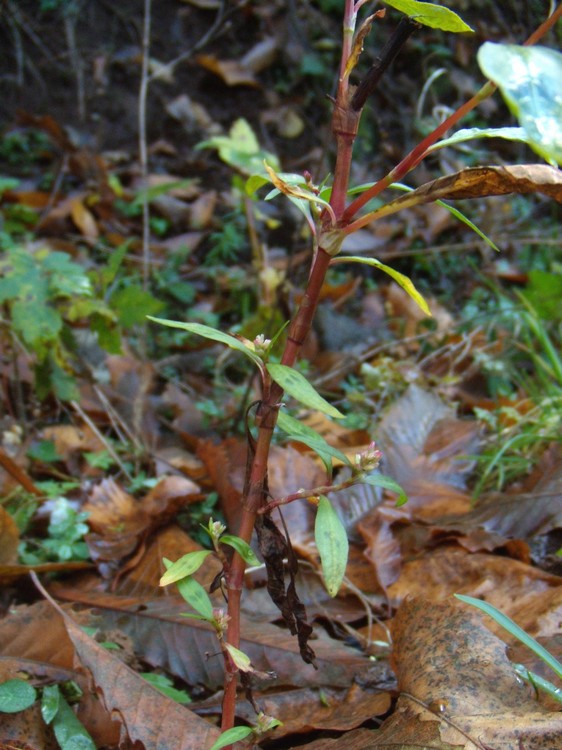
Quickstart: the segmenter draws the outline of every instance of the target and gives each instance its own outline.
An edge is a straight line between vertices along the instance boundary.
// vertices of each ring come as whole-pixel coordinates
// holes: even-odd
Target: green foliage
[[[489,603],[469,596],[455,594],[456,598],[482,611],[534,653],[556,674],[559,679],[562,679],[562,664],[545,648],[521,628],[506,615]]]
[[[202,550],[189,553],[183,556],[177,561],[170,565],[160,580],[160,586],[165,586],[178,581],[196,572],[201,567],[206,557],[212,552],[209,550]]]
[[[72,371],[72,365],[75,343],[72,328],[75,322],[89,317],[94,327],[112,328],[115,323],[115,315],[103,301],[95,298],[92,281],[81,265],[72,260],[67,253],[43,248],[33,251],[15,245],[7,251],[5,257],[0,262],[0,302],[7,309],[11,332],[35,355],[36,392],[41,399],[51,392],[62,400],[71,400],[79,397]]]
[[[40,130],[29,128],[7,133],[0,140],[0,160],[14,167],[18,167],[19,173],[27,171],[32,164],[39,161],[44,158],[46,153],[50,153],[53,150],[47,134]]]
[[[498,85],[507,104],[524,129],[533,149],[547,161],[554,164],[562,165],[562,101],[560,95],[560,82],[562,78],[562,53],[545,47],[486,43],[478,51],[478,62],[485,75]]]
[[[198,148],[213,148],[217,150],[220,158],[231,167],[247,175],[264,173],[263,163],[265,160],[279,168],[279,163],[276,156],[262,149],[252,128],[243,117],[234,122],[227,136],[215,136],[199,144]]]
[[[239,741],[241,741],[253,734],[253,730],[251,727],[243,726],[237,726],[229,729],[222,733],[215,743],[211,746],[210,750],[218,750]]]
[[[334,418],[343,419],[345,415],[326,401],[314,388],[305,377],[293,368],[284,365],[271,363],[267,365],[267,370],[274,381],[280,385],[286,393],[309,408],[314,409]]]
[[[231,264],[239,259],[242,251],[248,248],[247,231],[246,221],[242,212],[237,210],[229,213],[222,217],[221,226],[220,230],[211,234],[210,239],[211,248],[207,254],[204,262],[205,266],[210,267],[220,264]]]
[[[463,32],[471,32],[474,30],[469,26],[454,12],[442,6],[417,0],[383,0],[385,4],[396,9],[409,16],[414,20],[419,23],[426,26],[444,31],[456,33]]]
[[[41,714],[45,723],[52,726],[57,742],[61,750],[97,750],[90,735],[72,710],[62,693],[58,685],[47,685],[40,690],[41,698]],[[18,679],[13,679],[0,684],[0,712],[9,713],[17,713],[24,710],[34,704],[38,696],[38,691],[25,681]]]
[[[287,439],[300,442],[307,446],[316,452],[323,462],[329,476],[331,476],[333,468],[332,463],[333,457],[339,460],[344,464],[350,464],[349,460],[345,454],[329,445],[325,439],[320,434],[297,419],[291,416],[281,409],[278,415],[277,426],[287,434]]]
[[[29,683],[19,679],[12,679],[0,684],[0,712],[7,713],[17,713],[30,707],[35,701],[37,696],[37,692]]]
[[[236,536],[225,534],[220,537],[220,543],[225,544],[233,548],[244,560],[248,565],[255,566],[260,565],[260,562],[251,548],[245,541]]]
[[[323,577],[327,591],[334,598],[337,594],[343,581],[347,564],[349,547],[346,530],[327,497],[320,495],[315,524],[315,539],[321,561]]]
[[[142,677],[160,692],[169,698],[183,705],[191,703],[191,699],[187,691],[175,688],[172,680],[165,675],[149,672],[141,673]]]
[[[74,560],[81,561],[89,558],[88,548],[82,537],[89,531],[86,521],[88,514],[75,510],[67,499],[60,496],[56,501],[50,519],[46,539],[28,539],[20,543],[19,556],[21,562],[28,565],[33,565],[45,562],[64,562]]]
[[[51,724],[56,738],[61,750],[97,750],[93,740],[83,725],[79,720],[56,685],[51,689],[58,692],[58,706],[53,714],[53,705],[56,701],[49,695],[47,707],[45,712],[49,717],[52,714]],[[42,691],[44,696],[47,688]]]

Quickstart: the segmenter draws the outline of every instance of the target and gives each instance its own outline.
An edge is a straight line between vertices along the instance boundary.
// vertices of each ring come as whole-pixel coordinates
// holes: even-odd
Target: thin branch
[[[150,272],[150,209],[146,189],[148,185],[148,164],[147,131],[146,121],[147,117],[147,101],[149,82],[148,74],[150,45],[151,21],[151,0],[144,0],[144,12],[142,42],[141,80],[139,92],[138,113],[139,143],[139,157],[141,172],[141,184],[143,189],[142,200],[142,241],[143,263],[143,286],[146,291],[148,287]]]
[[[407,17],[403,17],[399,24],[384,46],[379,55],[355,91],[351,100],[351,109],[355,111],[360,111],[364,106],[368,98],[375,90],[382,77],[401,49],[414,31],[420,28],[420,24]]]

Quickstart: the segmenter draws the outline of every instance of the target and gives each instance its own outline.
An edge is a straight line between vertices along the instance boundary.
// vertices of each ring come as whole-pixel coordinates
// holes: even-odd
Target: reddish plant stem
[[[332,124],[337,147],[337,154],[332,193],[330,202],[339,224],[349,223],[355,213],[372,197],[405,174],[424,158],[427,150],[447,129],[492,92],[486,89],[494,84],[487,84],[468,102],[423,141],[388,175],[345,209],[345,204],[350,172],[353,144],[356,136],[361,111],[351,111],[348,76],[345,71],[352,49],[357,7],[353,0],[345,0],[344,34],[340,77]],[[271,441],[283,392],[276,383],[265,383],[264,398],[259,407],[256,422],[259,428],[247,491],[242,499],[243,511],[238,536],[250,544],[257,514],[266,501],[267,465]],[[294,365],[311,326],[331,257],[320,247],[315,255],[306,291],[291,325],[281,362],[290,367]],[[236,552],[227,573],[228,607],[229,619],[226,636],[227,642],[238,649],[240,642],[240,605],[245,567],[245,561]],[[223,732],[233,726],[235,717],[237,675],[232,659],[225,659],[225,674],[222,722]],[[556,21],[551,18],[547,29],[546,23],[530,39],[537,41]],[[328,229],[329,218],[325,213],[322,217],[323,229]],[[554,15],[559,16],[560,7]]]
[[[447,131],[467,114],[496,91],[497,86],[489,80],[472,98],[460,107],[424,139],[395,167],[383,178],[353,201],[343,212],[342,223],[348,227],[348,234],[365,225],[352,222],[353,218],[364,205],[377,196],[391,184],[400,180],[423,160],[427,154],[428,148],[441,138]],[[524,43],[526,47],[537,43],[554,25],[562,16],[562,4],[528,37]]]

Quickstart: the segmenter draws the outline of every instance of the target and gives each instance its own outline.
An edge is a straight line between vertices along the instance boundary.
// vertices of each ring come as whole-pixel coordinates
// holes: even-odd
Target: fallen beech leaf
[[[525,738],[525,748],[554,748],[560,735],[559,714],[547,712],[537,704],[527,686],[519,679],[506,655],[506,645],[485,627],[479,615],[460,606],[447,602],[431,603],[421,596],[407,600],[400,608],[392,624],[394,649],[392,658],[402,696],[396,713],[391,720],[396,741],[402,740],[401,731],[412,726],[412,711],[419,727],[424,721],[439,722],[439,731],[443,742],[453,745],[460,743],[466,748],[518,748],[518,738]]]
[[[94,217],[90,210],[87,208],[82,200],[78,198],[72,201],[70,213],[72,220],[75,225],[84,237],[94,240],[99,237],[99,230]]]
[[[124,596],[56,585],[56,595],[95,608],[100,621],[105,629],[118,629],[130,636],[134,645],[135,654],[154,667],[159,667],[191,684],[201,684],[213,689],[220,688],[223,680],[223,663],[220,657],[215,632],[208,623],[182,616],[190,608],[180,597],[173,595],[149,600],[131,596]],[[357,672],[368,667],[371,663],[365,656],[320,632],[314,641],[318,670],[302,663],[297,639],[281,628],[243,614],[242,619],[240,648],[260,672],[274,671],[277,676],[266,685],[288,685],[298,687],[332,686],[347,687]]]
[[[122,721],[121,742],[142,743],[147,750],[155,750],[165,747],[169,750],[199,750],[212,744],[218,737],[220,732],[187,709],[161,693],[83,631],[68,614],[63,611],[50,597],[35,577],[35,584],[63,618],[65,627],[82,664],[89,670],[102,700],[108,711],[117,713]]]
[[[259,84],[255,76],[253,71],[245,67],[240,61],[232,60],[220,60],[213,55],[206,54],[197,56],[196,60],[202,67],[220,77],[227,86],[242,86],[259,87]]]

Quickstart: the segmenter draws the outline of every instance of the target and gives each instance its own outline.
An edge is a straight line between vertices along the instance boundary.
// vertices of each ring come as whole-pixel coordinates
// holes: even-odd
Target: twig
[[[148,72],[149,64],[151,21],[151,0],[144,0],[144,12],[142,42],[141,78],[139,91],[138,110],[139,145],[139,159],[141,171],[142,201],[142,244],[143,266],[143,286],[146,292],[149,283],[151,262],[150,241],[150,209],[148,197],[146,190],[148,186],[148,164],[147,131],[146,121],[147,117],[147,101],[149,82]]]
[[[94,433],[103,444],[110,455],[130,482],[132,481],[132,477],[114,449],[99,430],[95,424],[84,411],[76,401],[72,401],[71,406]]]

